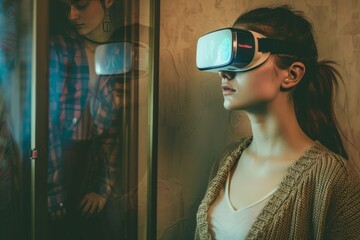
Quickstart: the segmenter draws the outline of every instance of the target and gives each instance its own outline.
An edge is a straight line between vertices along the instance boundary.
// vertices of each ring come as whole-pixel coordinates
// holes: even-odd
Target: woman
[[[334,87],[338,84],[338,74],[331,61],[318,61],[318,55],[311,24],[304,18],[301,12],[293,11],[286,6],[272,8],[259,8],[242,14],[233,25],[234,29],[250,30],[258,36],[285,41],[293,46],[288,53],[284,51],[286,44],[277,44],[278,49],[271,53],[265,60],[243,71],[220,70],[224,100],[224,107],[229,110],[244,110],[249,117],[253,135],[242,139],[228,146],[218,164],[214,167],[206,193],[198,209],[195,239],[358,239],[360,235],[360,191],[359,178],[353,172],[341,139],[334,113],[332,100]]]
[[[121,110],[124,105],[124,83],[116,76],[98,76],[94,69],[94,55],[95,49],[98,45],[114,40],[113,24],[110,17],[110,9],[114,4],[113,0],[80,0],[78,1],[64,1],[71,27],[62,34],[54,34],[50,43],[50,72],[49,76],[50,88],[49,159],[48,206],[51,219],[51,240],[55,237],[62,239],[99,239],[104,237],[101,221],[103,210],[107,202],[112,196],[116,170],[119,164],[121,147],[120,142]]]

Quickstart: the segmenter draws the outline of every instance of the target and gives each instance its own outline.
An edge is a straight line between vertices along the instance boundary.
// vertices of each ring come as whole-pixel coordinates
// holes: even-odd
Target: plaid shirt
[[[80,137],[82,135],[77,128],[84,114],[86,106],[90,106],[91,122],[91,129],[89,139],[97,139],[100,148],[96,150],[99,159],[104,160],[102,169],[96,172],[94,183],[92,183],[92,190],[108,198],[112,196],[112,187],[114,183],[115,174],[120,158],[121,144],[120,146],[121,111],[125,104],[124,93],[124,84],[119,78],[112,76],[100,76],[98,86],[93,98],[89,98],[89,81],[90,77],[88,63],[84,47],[80,41],[69,37],[57,36],[51,40],[49,65],[50,69],[49,78],[50,93],[49,97],[50,101],[49,108],[49,144],[48,175],[48,203],[49,211],[57,210],[59,204],[65,201],[66,191],[64,188],[63,177],[61,165],[62,165],[62,141],[67,139],[74,140],[85,140]]]

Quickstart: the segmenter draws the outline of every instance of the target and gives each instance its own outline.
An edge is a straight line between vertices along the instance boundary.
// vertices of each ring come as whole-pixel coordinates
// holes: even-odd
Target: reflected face
[[[281,79],[278,73],[274,56],[271,54],[265,63],[258,67],[249,71],[233,73],[221,72],[219,73],[222,78],[222,88],[224,99],[224,107],[228,110],[243,110],[256,109],[263,106],[268,102],[275,98],[281,87]]]
[[[102,28],[102,24],[104,16],[104,11],[100,0],[76,0],[74,1],[65,1],[68,6],[68,17],[70,21],[76,29],[80,35],[87,35]]]

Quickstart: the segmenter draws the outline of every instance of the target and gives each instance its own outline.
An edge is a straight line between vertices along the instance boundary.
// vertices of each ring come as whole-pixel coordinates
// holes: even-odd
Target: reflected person
[[[114,76],[98,76],[94,69],[94,56],[95,48],[99,45],[113,40],[115,27],[111,20],[110,11],[116,2],[112,0],[62,0],[71,27],[64,26],[63,30],[51,36],[50,45],[49,75],[50,95],[49,116],[48,207],[51,220],[50,227],[50,238],[69,239],[99,239],[105,235],[103,216],[104,208],[112,197],[115,175],[120,157],[121,145],[120,141],[121,111],[124,104],[124,84]]]
[[[287,6],[257,8],[241,14],[230,30],[218,30],[225,35],[234,34],[238,37],[232,45],[239,47],[238,52],[250,52],[250,55],[243,55],[234,62],[222,65],[200,64],[200,69],[218,71],[220,76],[225,108],[230,111],[243,110],[248,116],[251,124],[252,136],[242,138],[228,146],[220,159],[214,166],[205,195],[198,209],[195,239],[360,239],[360,180],[354,168],[353,159],[349,160],[343,143],[333,107],[333,92],[340,80],[333,61],[318,60],[318,53],[311,23],[304,16],[301,12],[293,10]]]

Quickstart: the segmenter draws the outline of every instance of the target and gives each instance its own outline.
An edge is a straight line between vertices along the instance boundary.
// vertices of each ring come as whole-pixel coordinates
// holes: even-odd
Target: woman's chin
[[[78,34],[81,36],[82,36],[86,37],[89,33],[90,32],[86,29],[82,28],[78,29],[77,30]]]
[[[228,102],[226,101],[225,100],[223,105],[226,110],[233,110],[233,108],[231,104]]]

